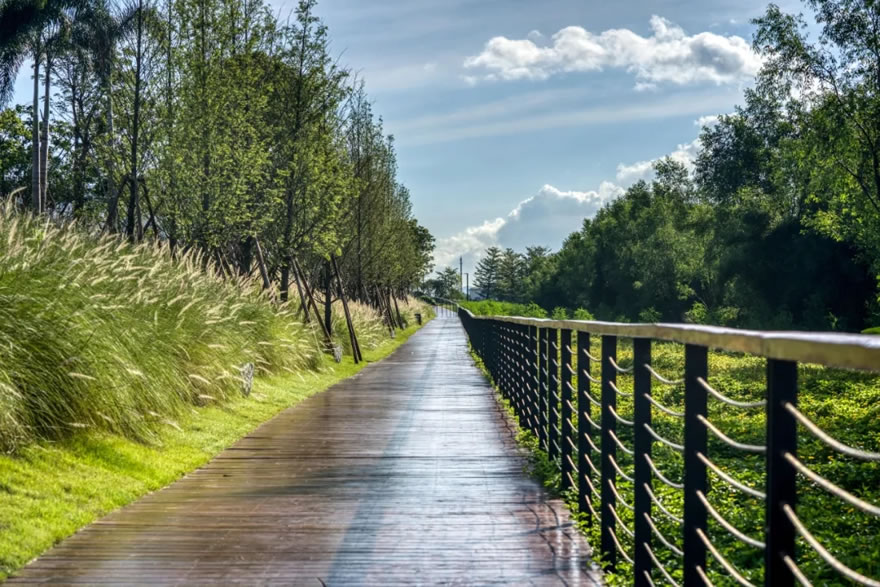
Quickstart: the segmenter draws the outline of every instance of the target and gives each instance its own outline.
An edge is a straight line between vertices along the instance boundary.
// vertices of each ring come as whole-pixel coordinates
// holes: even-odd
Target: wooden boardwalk
[[[480,585],[597,585],[601,575],[591,566],[589,547],[573,528],[566,509],[523,473],[524,461],[488,385],[467,354],[465,336],[457,318],[446,316],[432,321],[390,357],[274,418],[200,469],[169,486],[90,525],[23,569],[11,582],[145,584],[266,583],[311,586],[423,584]]]

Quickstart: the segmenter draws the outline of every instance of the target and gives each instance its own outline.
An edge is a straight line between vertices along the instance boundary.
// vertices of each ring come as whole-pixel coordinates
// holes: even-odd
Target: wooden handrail
[[[798,331],[762,331],[700,325],[664,323],[622,323],[597,321],[559,320],[506,316],[478,316],[461,306],[471,317],[480,320],[494,320],[509,323],[542,328],[565,329],[599,335],[617,336],[627,338],[646,338],[702,346],[714,349],[745,353],[768,358],[852,369],[880,372],[880,336],[853,334],[806,332]]]

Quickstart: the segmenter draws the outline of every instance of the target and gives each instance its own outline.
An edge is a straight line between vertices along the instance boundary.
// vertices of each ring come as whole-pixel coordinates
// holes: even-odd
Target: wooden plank
[[[589,546],[573,527],[566,508],[523,473],[525,462],[513,439],[511,427],[484,378],[471,362],[460,322],[452,315],[434,320],[385,361],[277,416],[203,467],[170,486],[105,517],[66,540],[21,571],[10,583],[48,582],[95,584],[144,583],[156,584],[253,583],[265,584],[344,585],[470,584],[599,585],[601,576],[591,563]]]

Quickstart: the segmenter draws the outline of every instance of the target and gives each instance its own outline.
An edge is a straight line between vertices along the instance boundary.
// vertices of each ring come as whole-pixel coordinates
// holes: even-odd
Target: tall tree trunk
[[[127,213],[126,234],[130,239],[135,240],[140,237],[141,225],[139,218],[139,201],[138,146],[140,126],[140,109],[142,81],[141,76],[143,55],[142,51],[143,33],[143,5],[142,1],[138,3],[135,64],[135,79],[132,129],[130,156],[130,175],[132,179],[130,183],[130,196]]]
[[[111,232],[116,232],[117,224],[119,217],[119,194],[120,190],[114,185],[113,176],[113,157],[108,157],[104,163],[107,175],[104,178],[104,195],[107,199],[107,229]],[[106,92],[107,106],[107,135],[110,139],[111,146],[115,143],[116,137],[113,126],[113,99],[111,98],[113,90],[113,86],[109,74],[105,74],[104,91]]]
[[[47,50],[46,55],[46,63],[44,77],[43,106],[40,147],[40,212],[45,212],[47,208],[48,157],[49,143],[50,92],[51,86],[51,59]]]
[[[326,329],[330,332],[332,332],[332,281],[330,263],[328,260],[324,267],[324,318]]]
[[[39,86],[40,51],[38,47],[34,52],[34,63],[33,68],[34,82],[32,120],[32,207],[34,212],[38,214],[41,210],[40,167],[40,135]]]
[[[51,73],[51,58],[47,50],[46,57],[46,67],[44,79],[44,107],[42,133],[40,155],[40,212],[45,212],[47,208],[47,190],[49,135],[50,101]]]
[[[291,260],[287,259],[282,265],[281,276],[280,299],[282,303],[287,302],[289,298],[289,284],[291,269]]]
[[[252,236],[248,236],[241,244],[239,267],[239,276],[246,276],[250,273],[253,259],[253,251],[255,238]]]

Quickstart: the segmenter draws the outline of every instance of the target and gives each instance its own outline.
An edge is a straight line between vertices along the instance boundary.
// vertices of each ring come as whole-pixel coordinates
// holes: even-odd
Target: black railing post
[[[591,404],[587,396],[590,391],[590,382],[587,376],[591,373],[590,360],[588,355],[590,350],[590,333],[578,331],[577,340],[577,382],[578,430],[577,434],[578,458],[578,511],[587,517],[588,525],[592,526],[593,517],[589,510],[593,497],[589,488],[588,480],[590,475],[590,469],[587,463],[587,457],[591,450],[587,439],[594,437],[589,421],[592,413]],[[591,462],[598,455],[592,455]]]
[[[611,360],[616,362],[617,340],[616,336],[603,335],[601,349],[601,379],[602,383],[601,398],[602,409],[601,414],[601,484],[600,491],[602,508],[600,512],[601,522],[601,550],[603,559],[609,563],[609,570],[614,571],[617,559],[617,552],[614,539],[615,520],[610,509],[616,502],[610,483],[615,483],[616,475],[612,460],[616,461],[616,447],[610,434],[616,433],[616,421],[610,410],[616,410],[616,394],[612,386],[616,381],[616,372],[612,365]]]
[[[572,337],[572,331],[564,328],[561,332],[560,344],[561,348],[561,365],[560,369],[561,381],[561,437],[560,444],[562,452],[561,464],[562,468],[561,482],[563,491],[571,488],[574,471],[572,466],[573,462],[573,456],[572,441],[573,437],[572,416],[572,355],[571,351]]]
[[[786,452],[796,457],[797,443],[797,423],[793,415],[785,407],[786,403],[797,407],[797,366],[795,362],[770,359],[767,363],[767,404],[766,427],[767,449],[766,464],[765,565],[764,582],[766,586],[792,587],[795,583],[793,575],[784,561],[786,556],[795,562],[795,528],[782,509],[784,504],[794,509],[796,505],[796,472],[785,456]]]
[[[650,575],[652,568],[652,562],[646,546],[651,545],[651,529],[646,517],[651,515],[652,503],[648,492],[652,481],[650,468],[644,455],[651,456],[652,439],[646,427],[651,425],[651,405],[647,398],[651,393],[651,376],[645,365],[651,364],[651,339],[638,338],[633,340],[634,360],[634,392],[633,396],[634,406],[634,534],[634,584],[638,587],[646,587],[651,584],[646,574]]]
[[[530,429],[536,436],[540,438],[540,424],[539,415],[540,395],[539,362],[538,349],[539,329],[535,326],[529,326],[529,361],[530,367],[529,372],[530,378],[530,406],[531,412]]]
[[[685,406],[684,429],[684,510],[683,514],[684,534],[683,538],[684,564],[683,582],[685,587],[704,585],[697,568],[706,570],[706,548],[697,531],[706,532],[707,520],[707,513],[696,492],[707,493],[707,479],[706,468],[698,455],[707,455],[707,429],[699,418],[707,416],[707,393],[696,380],[700,378],[707,379],[708,348],[689,344],[685,348]]]
[[[511,328],[513,344],[515,364],[516,392],[516,410],[517,420],[520,427],[524,427],[524,422],[525,406],[523,402],[525,383],[524,367],[525,363],[523,353],[524,348],[521,325],[517,324],[511,324]]]
[[[548,329],[548,390],[547,394],[548,402],[548,456],[551,461],[555,461],[560,456],[559,431],[560,422],[559,401],[559,383],[558,332],[556,328]]]
[[[504,323],[505,351],[505,366],[506,380],[508,399],[511,403],[515,407],[516,397],[515,362],[514,352],[511,328],[510,324]]]
[[[549,401],[547,395],[549,387],[548,381],[549,371],[548,358],[549,360],[548,343],[548,330],[545,328],[539,328],[539,350],[540,366],[539,371],[540,389],[539,412],[540,448],[546,452],[548,449],[548,428],[549,420],[547,416]]]

